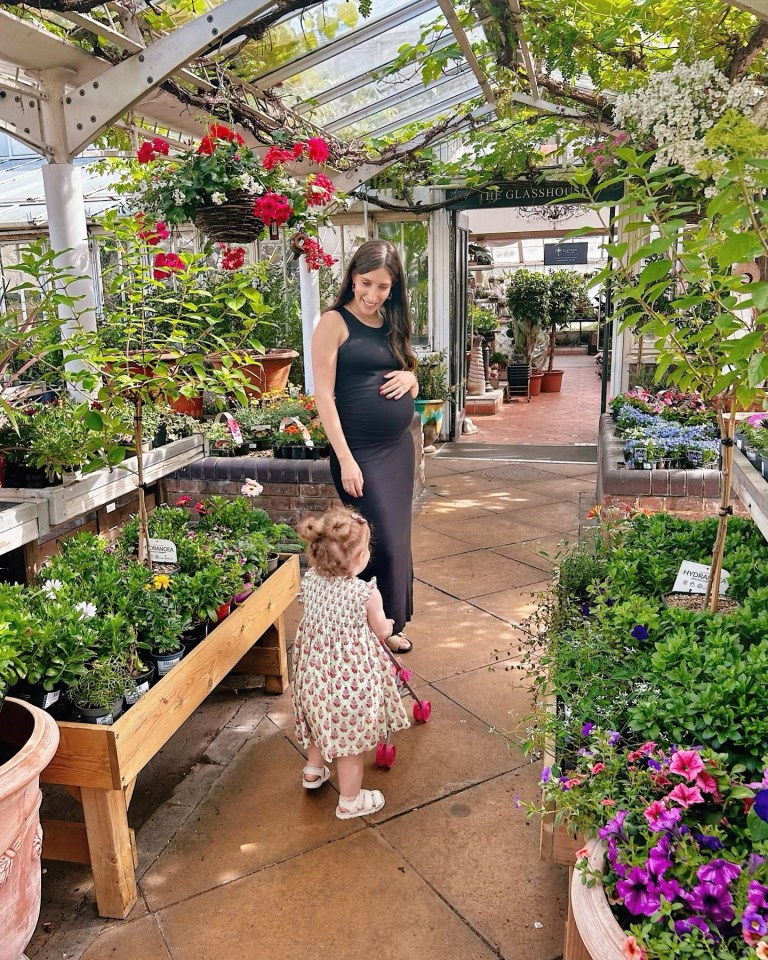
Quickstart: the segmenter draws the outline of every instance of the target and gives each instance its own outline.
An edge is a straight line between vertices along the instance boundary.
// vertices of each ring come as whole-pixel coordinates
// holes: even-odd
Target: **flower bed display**
[[[729,574],[727,594],[741,603],[729,614],[668,607],[665,603],[682,561],[707,562],[715,535],[716,520],[693,522],[662,514],[600,522],[594,541],[571,548],[560,560],[553,593],[529,623],[529,661],[540,694],[556,704],[556,709],[538,717],[538,729],[555,747],[555,762],[546,765],[542,778],[544,805],[559,825],[606,841],[609,870],[589,870],[584,878],[604,885],[623,933],[625,956],[653,960],[707,956],[729,959],[755,956],[756,947],[768,952],[768,872],[765,856],[768,826],[768,775],[765,765],[768,725],[754,706],[768,680],[768,546],[752,523],[734,519],[729,526],[724,565]],[[578,861],[586,869],[586,850]]]

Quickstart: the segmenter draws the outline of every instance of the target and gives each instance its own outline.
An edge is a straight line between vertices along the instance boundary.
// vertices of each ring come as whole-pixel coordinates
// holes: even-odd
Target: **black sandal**
[[[401,632],[394,634],[386,641],[389,648],[394,654],[405,654],[411,652],[413,645],[411,641]]]

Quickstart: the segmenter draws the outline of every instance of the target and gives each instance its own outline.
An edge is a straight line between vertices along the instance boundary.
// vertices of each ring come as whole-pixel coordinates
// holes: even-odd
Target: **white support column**
[[[450,215],[445,209],[431,212],[429,224],[428,258],[429,268],[429,302],[431,345],[433,351],[450,350],[450,297],[452,265],[450,261]],[[434,191],[432,197],[433,202],[438,202],[445,197],[444,191]]]
[[[299,259],[299,271],[304,363],[305,393],[312,395],[314,391],[314,385],[311,354],[311,341],[314,330],[320,318],[320,302],[319,275],[318,271],[311,271],[307,268],[305,255],[301,255]]]

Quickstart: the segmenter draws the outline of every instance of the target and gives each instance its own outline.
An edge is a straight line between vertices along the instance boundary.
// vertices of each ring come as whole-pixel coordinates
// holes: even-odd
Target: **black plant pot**
[[[149,656],[155,666],[156,674],[156,682],[158,682],[174,667],[180,662],[184,655],[185,651],[184,645],[180,644],[176,651],[161,654],[154,650],[150,652]]]
[[[112,725],[122,713],[123,705],[123,698],[121,697],[116,699],[110,707],[104,708],[85,708],[75,705],[75,710],[79,721],[85,723],[100,725]]]
[[[130,706],[136,703],[143,696],[147,693],[152,683],[155,673],[155,669],[154,665],[150,665],[147,669],[133,678],[135,683],[135,692],[126,692],[124,698],[126,706]]]
[[[188,652],[196,647],[207,635],[210,622],[206,619],[190,627],[181,634],[181,638],[186,652]]]

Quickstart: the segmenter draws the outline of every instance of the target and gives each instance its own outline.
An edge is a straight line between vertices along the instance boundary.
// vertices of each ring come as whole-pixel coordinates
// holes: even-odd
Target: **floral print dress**
[[[304,605],[304,615],[298,629],[293,649],[293,675],[292,694],[297,739],[305,749],[314,741],[327,762],[342,756],[354,756],[376,747],[377,743],[386,739],[387,732],[405,729],[410,725],[395,682],[393,664],[368,624],[365,604],[376,584],[349,577],[326,578],[311,569],[304,578],[300,599]]]

